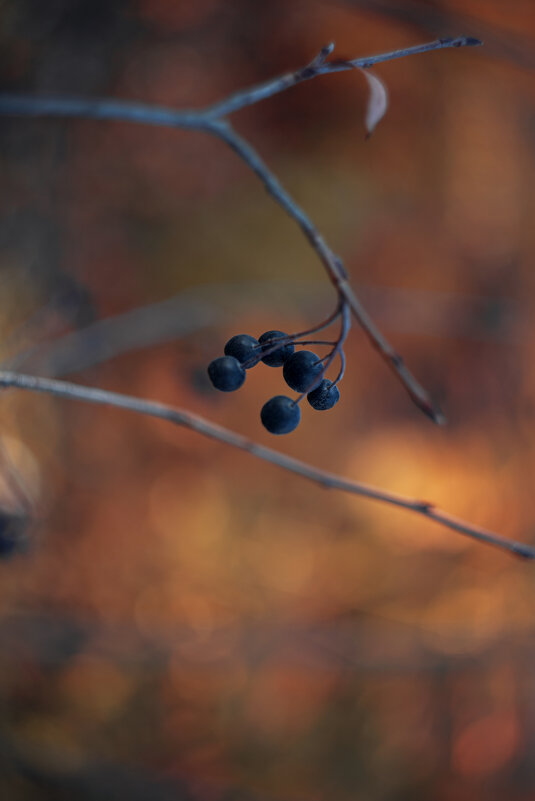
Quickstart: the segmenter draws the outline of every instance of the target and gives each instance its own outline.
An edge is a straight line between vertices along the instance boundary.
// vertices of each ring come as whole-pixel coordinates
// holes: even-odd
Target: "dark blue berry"
[[[287,384],[296,391],[303,392],[307,391],[322,372],[323,367],[316,354],[310,351],[305,350],[294,353],[284,364],[283,371],[283,376]]]
[[[277,349],[263,357],[262,360],[266,365],[274,367],[281,367],[286,361],[294,352],[295,348],[293,344],[289,343]],[[264,350],[267,350],[275,344],[272,340],[288,336],[284,332],[274,330],[263,333],[259,338],[258,342],[264,346]]]
[[[246,334],[233,336],[226,344],[223,351],[226,355],[235,357],[238,361],[248,369],[254,366],[260,361],[261,351],[258,340],[251,336]]]
[[[332,382],[326,379],[322,379],[321,383],[317,387],[307,394],[307,400],[312,407],[317,410],[329,410],[340,400],[340,393],[338,387],[332,385]]]
[[[264,426],[270,433],[277,434],[287,434],[294,430],[298,425],[300,421],[301,415],[299,406],[288,397],[280,395],[272,398],[265,403],[261,411],[261,419]]]
[[[208,375],[214,387],[218,390],[228,392],[236,390],[244,383],[246,376],[245,370],[237,359],[232,356],[224,356],[216,359],[211,362],[208,367]]]

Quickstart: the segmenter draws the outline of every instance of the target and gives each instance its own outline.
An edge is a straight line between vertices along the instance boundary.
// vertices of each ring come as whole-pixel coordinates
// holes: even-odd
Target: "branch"
[[[166,107],[109,99],[88,99],[72,97],[35,97],[24,95],[1,93],[0,98],[0,113],[6,115],[27,116],[34,117],[43,116],[85,118],[99,120],[110,120],[131,122],[150,125],[197,130],[211,130],[212,124],[203,112],[174,110]]]
[[[153,346],[185,336],[204,328],[217,325],[228,316],[223,314],[221,301],[218,305],[209,298],[203,299],[201,292],[186,291],[166,300],[135,308],[115,315],[100,319],[82,328],[63,334],[58,337],[21,350],[6,358],[0,368],[18,371],[24,364],[24,370],[56,376],[82,371],[92,366],[115,358],[127,352]],[[218,287],[218,295],[220,302],[225,287]],[[233,298],[235,305],[239,305],[240,299],[236,300],[236,293]]]
[[[241,90],[227,98],[207,108],[206,113],[212,118],[222,118],[243,108],[254,104],[320,75],[341,72],[357,68],[366,69],[378,63],[445,48],[482,45],[481,41],[472,37],[456,37],[458,38],[438,39],[424,44],[367,57],[350,60],[337,60],[329,62],[324,61],[332,52],[334,48],[334,42],[323,48],[310,64],[291,73],[286,74],[249,89]]]
[[[259,85],[240,90],[222,101],[202,109],[175,110],[171,108],[117,100],[58,97],[33,97],[26,95],[0,93],[0,113],[27,116],[44,116],[81,117],[132,122],[152,125],[210,131],[212,122],[244,108],[280,93],[305,81],[325,74],[342,72],[357,68],[365,69],[382,62],[445,48],[482,45],[481,41],[472,37],[458,37],[447,39],[438,39],[421,45],[363,58],[328,62],[324,60],[333,50],[333,44],[323,48],[310,64],[293,72],[277,77]]]
[[[204,436],[237,448],[324,487],[364,497],[405,509],[457,532],[525,559],[535,559],[535,547],[511,540],[456,518],[424,501],[408,498],[327,472],[267,447],[257,444],[243,436],[187,411],[161,403],[63,381],[43,378],[7,371],[0,371],[0,386],[53,395],[57,397],[116,407],[163,420],[192,430]]]
[[[226,142],[257,176],[262,182],[266,190],[273,198],[300,227],[312,247],[316,252],[339,295],[349,307],[370,341],[404,386],[415,405],[437,424],[445,424],[445,418],[442,412],[432,401],[429,395],[405,365],[401,356],[397,353],[374,323],[358,299],[349,282],[341,258],[334,253],[307,214],[284,188],[250,144],[237,134],[228,123],[218,122],[213,132]]]
[[[69,98],[45,98],[0,94],[0,114],[35,116],[85,117],[94,119],[119,120],[145,124],[201,131],[215,135],[227,144],[258,177],[270,195],[300,227],[321,261],[341,300],[347,304],[373,345],[403,385],[414,403],[435,422],[440,424],[446,421],[440,410],[404,364],[402,360],[373,322],[363,307],[349,284],[341,259],[332,251],[308,216],[285,189],[252,147],[234,131],[224,117],[317,76],[358,68],[363,69],[385,61],[445,48],[480,45],[480,41],[470,36],[437,40],[417,46],[359,59],[330,61],[326,60],[332,52],[333,44],[328,45],[305,67],[257,86],[239,91],[223,101],[199,110],[175,110],[163,107],[112,100]]]

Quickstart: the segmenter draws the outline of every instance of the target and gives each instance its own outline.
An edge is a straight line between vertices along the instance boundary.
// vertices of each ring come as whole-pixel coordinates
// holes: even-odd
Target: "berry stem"
[[[336,386],[342,379],[345,373],[345,368],[346,362],[343,347],[351,326],[350,310],[348,305],[344,304],[342,311],[342,325],[339,339],[332,355],[334,360],[335,355],[338,353],[341,363],[340,370],[336,379],[333,385]]]
[[[422,44],[362,58],[328,60],[333,50],[333,44],[327,45],[304,67],[234,93],[222,100],[204,108],[180,110],[157,106],[108,99],[55,97],[37,97],[0,93],[0,114],[29,116],[78,117],[105,120],[124,120],[136,123],[199,131],[212,135],[227,145],[256,176],[273,199],[300,228],[324,267],[341,303],[346,303],[374,347],[402,384],[412,400],[420,410],[438,424],[445,423],[445,418],[364,309],[351,287],[342,261],[330,247],[311,219],[290,194],[252,146],[234,130],[229,121],[229,115],[318,76],[357,68],[366,69],[377,63],[445,48],[471,47],[482,44],[476,37],[461,36],[438,39]],[[340,313],[340,305],[334,317],[327,321],[326,326]]]
[[[339,355],[341,364],[339,372],[337,377],[333,383],[332,381],[332,387],[336,386],[343,379],[345,372],[346,362],[344,350],[340,350]]]
[[[300,403],[307,394],[318,386],[337,355],[339,355],[341,360],[341,368],[335,383],[336,385],[342,379],[345,371],[345,356],[343,350],[343,346],[348,335],[351,325],[350,309],[348,303],[342,302],[339,312],[341,315],[341,325],[339,337],[330,353],[318,360],[318,363],[325,362],[322,371],[298,398],[296,402]]]
[[[332,341],[312,340],[297,340],[292,342],[292,344],[297,345],[319,345],[334,346],[338,343]]]
[[[262,350],[263,356],[269,355],[277,350],[282,346],[289,344],[326,344],[330,345],[336,343],[326,342],[296,342],[296,340],[304,336],[318,332],[329,326],[339,317],[342,312],[343,302],[338,304],[334,312],[326,319],[316,326],[306,330],[288,335],[284,337],[280,337],[274,338],[269,348]],[[243,364],[246,369],[253,365],[253,358]],[[259,344],[258,348],[262,349],[264,347]]]
[[[371,343],[404,386],[411,399],[419,409],[437,424],[443,424],[445,419],[440,409],[433,402],[430,396],[408,369],[401,358],[372,320],[350,285],[347,274],[341,260],[330,247],[306,213],[285,189],[260,156],[226,121],[217,122],[215,132],[250,168],[263,184],[266,190],[288,215],[301,229],[304,235],[314,249],[323,265],[340,301],[348,304],[353,315],[366,334]]]
[[[337,306],[335,310],[331,315],[318,325],[307,330],[296,333],[290,335],[293,339],[297,339],[301,337],[306,336],[310,334],[318,332],[329,326],[341,315],[344,303],[342,300]]]

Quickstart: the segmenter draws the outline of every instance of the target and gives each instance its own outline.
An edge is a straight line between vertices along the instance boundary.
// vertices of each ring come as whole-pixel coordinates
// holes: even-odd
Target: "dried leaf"
[[[373,131],[386,112],[388,107],[388,94],[385,84],[373,73],[367,70],[359,69],[365,75],[369,88],[369,95],[365,118],[366,138],[370,137]]]

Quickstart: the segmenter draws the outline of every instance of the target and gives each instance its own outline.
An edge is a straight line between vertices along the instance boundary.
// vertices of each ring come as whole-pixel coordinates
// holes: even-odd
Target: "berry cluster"
[[[301,395],[294,400],[284,395],[278,395],[265,402],[260,415],[262,423],[269,432],[275,434],[286,434],[296,429],[301,417],[299,403],[305,396],[313,409],[321,411],[330,409],[339,401],[340,393],[337,385],[343,376],[345,360],[342,348],[348,327],[346,311],[342,307],[324,323],[311,330],[292,335],[276,330],[267,331],[257,339],[247,334],[233,336],[224,347],[224,356],[215,359],[208,365],[208,374],[214,387],[221,391],[228,392],[236,390],[244,384],[247,370],[262,362],[271,367],[282,367],[283,377],[287,385]],[[300,337],[313,333],[329,325],[340,315],[342,316],[342,330],[336,342],[302,340]],[[340,357],[342,365],[337,379],[332,382],[323,376],[336,355]],[[296,350],[296,346],[312,344],[333,346],[328,355],[322,358],[310,350]]]

